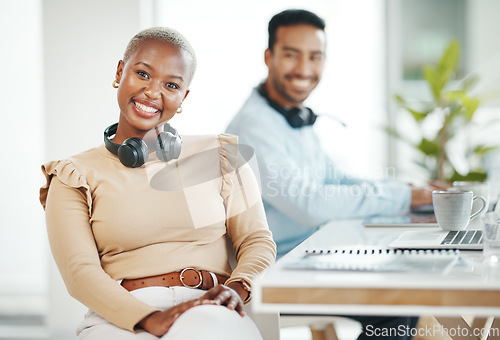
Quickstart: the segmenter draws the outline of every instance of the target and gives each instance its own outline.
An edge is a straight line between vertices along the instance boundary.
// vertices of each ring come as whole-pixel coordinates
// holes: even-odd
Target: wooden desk
[[[264,312],[278,312],[283,314],[364,315],[430,315],[446,317],[455,317],[461,315],[490,316],[500,316],[500,271],[486,270],[482,263],[482,252],[463,252],[464,264],[453,268],[449,273],[441,274],[364,272],[292,270],[282,268],[286,263],[302,255],[306,249],[330,249],[334,247],[350,245],[387,245],[407,228],[364,228],[360,220],[329,223],[280,260],[257,280],[254,289],[254,309]]]

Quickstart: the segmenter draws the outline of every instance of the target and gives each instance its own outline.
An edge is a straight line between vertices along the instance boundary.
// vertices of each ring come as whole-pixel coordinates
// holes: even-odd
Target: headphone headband
[[[317,116],[310,108],[306,107],[297,107],[289,109],[285,108],[269,97],[266,91],[264,86],[265,82],[263,82],[258,85],[257,90],[260,95],[266,99],[270,106],[283,115],[291,127],[296,128],[300,128],[304,126],[311,125],[315,123]]]
[[[110,137],[116,134],[118,125],[118,123],[116,123],[104,129],[104,141],[106,149],[116,155],[118,154],[118,149],[120,145],[110,140]]]

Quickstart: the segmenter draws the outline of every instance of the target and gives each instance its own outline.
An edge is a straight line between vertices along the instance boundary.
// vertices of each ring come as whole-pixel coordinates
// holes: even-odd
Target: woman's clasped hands
[[[243,301],[236,291],[224,285],[217,285],[206,292],[205,294],[198,298],[179,304],[164,311],[157,311],[147,316],[138,323],[138,327],[158,337],[165,335],[176,320],[186,311],[194,307],[204,305],[217,305],[226,306],[228,309],[237,311],[241,316],[245,316]]]

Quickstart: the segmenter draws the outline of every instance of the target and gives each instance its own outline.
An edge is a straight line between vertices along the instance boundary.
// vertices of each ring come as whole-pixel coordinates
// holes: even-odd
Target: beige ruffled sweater
[[[217,136],[184,136],[180,159],[164,163],[156,159],[153,152],[148,163],[138,168],[127,168],[102,145],[65,160],[49,162],[41,166],[48,182],[40,189],[40,200],[46,212],[47,229],[52,252],[69,293],[82,303],[115,325],[132,331],[137,323],[155,309],[137,299],[119,284],[118,280],[144,277],[172,272],[188,267],[206,270],[230,277],[226,284],[240,279],[251,284],[254,277],[274,262],[276,249],[266,221],[257,181],[252,170],[238,151],[236,136],[222,134]],[[232,243],[238,264],[232,271],[228,264],[227,240]]]

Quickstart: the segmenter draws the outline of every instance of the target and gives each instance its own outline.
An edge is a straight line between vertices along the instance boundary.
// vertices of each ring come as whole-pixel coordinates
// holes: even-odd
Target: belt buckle
[[[195,289],[195,288],[199,288],[202,284],[203,280],[201,271],[194,268],[187,267],[189,268],[184,268],[180,273],[180,277],[179,277],[181,282],[184,287]],[[199,283],[195,285],[190,285],[184,282],[184,278],[183,274],[188,270],[193,270],[198,274],[199,278]]]

